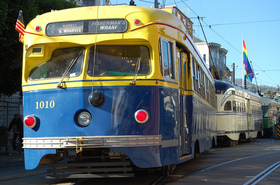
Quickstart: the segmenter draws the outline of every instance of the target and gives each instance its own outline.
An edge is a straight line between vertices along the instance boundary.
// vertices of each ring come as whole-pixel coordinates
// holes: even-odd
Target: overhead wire
[[[275,20],[270,20],[256,21],[239,22],[231,23],[225,23],[215,24],[209,25],[210,27],[217,26],[233,25],[242,24],[250,24],[261,23],[265,22],[263,23],[272,22],[276,22],[280,21],[280,19],[273,19]]]
[[[176,1],[174,0],[174,2],[176,6],[177,7],[178,7]]]
[[[256,66],[263,72],[264,72],[265,75],[272,80],[275,84],[273,85],[277,84],[274,80],[274,79],[269,76],[266,72],[261,69],[258,65],[254,64]]]
[[[218,33],[212,28],[213,24],[212,26],[207,24],[203,19],[200,20],[204,22],[203,23],[217,35],[228,44],[235,50],[240,54],[242,55],[242,52],[235,47],[229,42]],[[199,18],[200,16],[189,6],[182,0],[180,1],[186,6]],[[255,64],[253,64],[267,75],[265,76],[268,76],[275,84],[273,85],[278,84],[264,71],[266,70],[263,70],[258,66]],[[252,21],[249,23],[263,22],[265,21]],[[280,19],[276,19],[274,20],[269,20],[272,21],[280,21]],[[245,22],[244,23],[245,25]]]
[[[154,2],[142,0],[138,0],[142,2],[154,4]]]
[[[250,24],[264,22],[273,22],[280,21],[280,19],[269,20],[257,21],[240,22],[232,23],[224,23],[214,24],[210,25],[205,22],[202,17],[199,16],[191,7],[186,4],[185,0],[181,0],[177,2],[178,1],[174,0],[175,5],[177,6],[177,3],[182,3],[187,7],[198,17],[195,18],[201,18],[200,20],[212,31],[224,41],[229,45],[238,53],[242,55],[242,52],[234,46],[229,42],[222,36],[211,27],[218,26],[226,25],[243,24]],[[254,64],[259,70],[257,71],[261,71],[264,72],[266,76],[272,80],[275,84],[273,85],[278,84],[265,72],[269,70],[262,70],[259,66],[254,63]],[[143,0],[138,0],[140,1],[148,3],[152,3],[154,2]],[[165,0],[163,0],[164,5],[165,7]]]

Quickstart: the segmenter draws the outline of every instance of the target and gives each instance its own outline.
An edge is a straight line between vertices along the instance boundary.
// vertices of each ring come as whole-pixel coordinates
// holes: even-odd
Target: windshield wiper
[[[131,85],[135,85],[136,84],[136,80],[138,73],[138,72],[140,68],[141,57],[138,57],[135,70],[135,74],[133,79],[131,83],[129,84]]]
[[[68,66],[67,67],[62,76],[62,77],[57,86],[57,88],[62,88],[62,82],[63,80],[70,71],[74,65],[77,61],[81,54],[82,54],[83,50],[81,50],[77,56],[76,58],[72,59],[72,60]]]

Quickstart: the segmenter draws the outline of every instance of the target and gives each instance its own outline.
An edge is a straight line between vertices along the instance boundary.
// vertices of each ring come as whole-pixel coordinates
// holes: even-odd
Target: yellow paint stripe
[[[131,80],[119,81],[111,80],[113,81],[107,80],[109,81],[94,81],[94,83],[91,81],[85,81],[71,82],[67,82],[62,84],[64,88],[81,87],[91,87],[92,85],[95,86],[130,86]],[[168,82],[153,80],[137,80],[135,86],[162,86],[171,88],[178,89],[178,84]],[[31,84],[23,86],[23,91],[41,90],[50,89],[56,89],[57,87],[57,83],[55,83],[51,82],[53,83],[37,84]]]

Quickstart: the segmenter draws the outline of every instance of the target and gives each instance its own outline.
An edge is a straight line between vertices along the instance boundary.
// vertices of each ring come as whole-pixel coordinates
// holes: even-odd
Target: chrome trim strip
[[[126,135],[124,136],[87,136],[81,137],[83,136],[67,137],[47,137],[27,138],[23,138],[23,148],[28,149],[52,149],[73,148],[81,147],[86,148],[93,148],[116,147],[138,147],[157,146],[162,145],[162,136],[160,135],[145,136],[133,135]]]

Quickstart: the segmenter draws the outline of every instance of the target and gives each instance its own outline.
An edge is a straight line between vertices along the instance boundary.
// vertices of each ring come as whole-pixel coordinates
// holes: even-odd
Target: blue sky
[[[227,59],[227,65],[232,71],[232,63],[236,63],[236,78],[242,78],[242,38],[244,39],[247,48],[249,61],[252,61],[254,71],[257,73],[256,77],[258,85],[266,85],[275,87],[280,84],[280,58],[278,58],[278,54],[280,54],[280,38],[279,34],[280,26],[280,0],[268,0],[266,1],[260,0],[186,0],[168,0],[166,2],[166,6],[175,5],[185,12],[187,16],[189,11],[184,9],[190,9],[190,16],[195,26],[195,31],[194,35],[200,39],[205,40],[202,32],[198,25],[197,16],[203,17],[203,21],[202,21],[208,42],[213,42],[221,44],[221,47],[228,50]],[[149,7],[153,6],[153,0],[134,0],[137,6],[145,6]],[[125,2],[122,0],[112,0],[111,4]],[[254,78],[252,83],[256,84],[256,80]],[[211,25],[212,30],[207,26]],[[161,0],[158,3],[163,4]]]
[[[176,3],[180,9],[191,8],[190,17],[204,17],[202,22],[203,26],[210,25],[212,29],[205,27],[204,28],[208,42],[213,42],[221,44],[221,47],[228,50],[227,59],[227,66],[232,70],[232,63],[237,64],[236,73],[236,78],[242,78],[242,38],[244,39],[247,48],[249,61],[252,61],[254,72],[258,73],[256,77],[258,85],[265,85],[277,87],[280,81],[280,62],[277,56],[280,51],[279,41],[280,41],[279,33],[280,27],[280,11],[279,13],[280,4],[280,0],[270,0],[266,1],[256,0],[237,0],[233,1],[227,0],[188,0],[180,3]],[[196,26],[195,29],[195,36],[203,40],[205,40],[201,30]],[[199,25],[198,24],[197,20],[193,19],[195,25]],[[252,83],[256,84],[256,80],[254,78]]]

